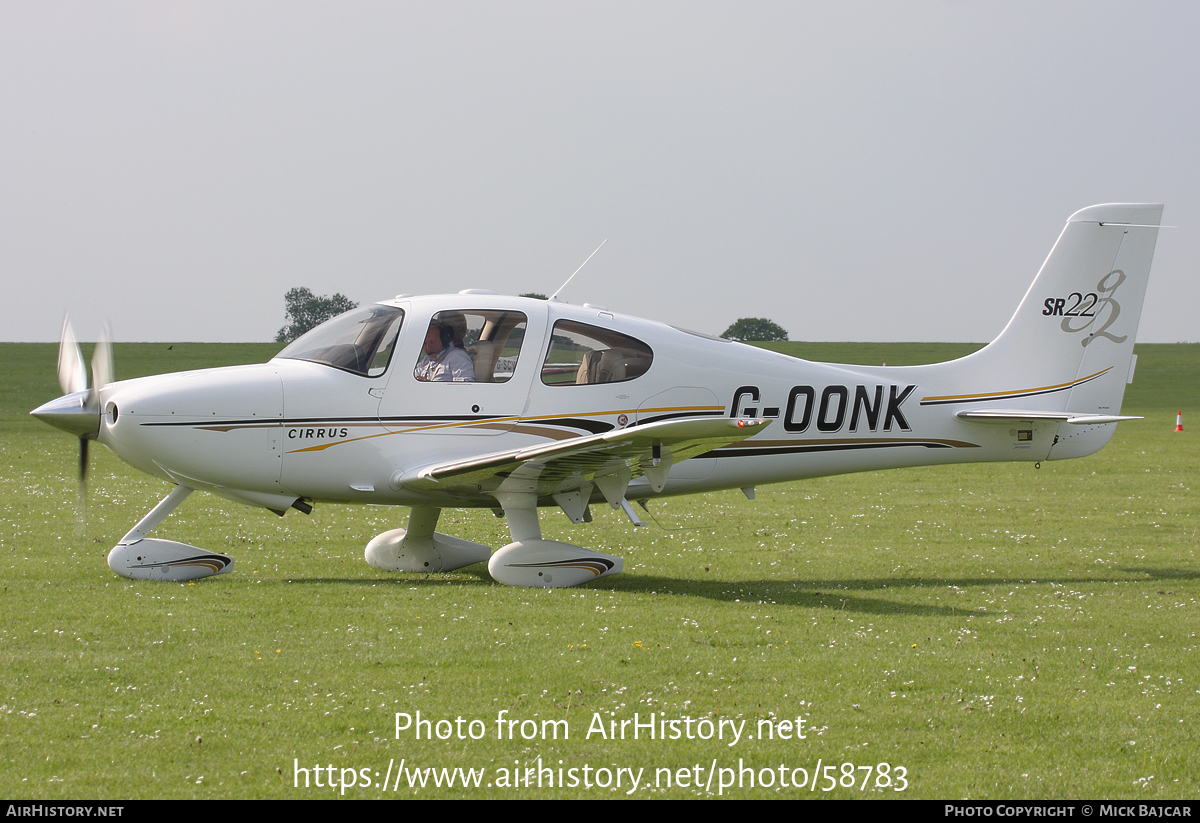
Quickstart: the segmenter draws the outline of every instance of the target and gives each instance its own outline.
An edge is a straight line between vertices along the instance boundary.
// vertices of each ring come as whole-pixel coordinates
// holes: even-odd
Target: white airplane
[[[1163,206],[1108,203],[1074,213],[1012,319],[994,343],[960,360],[908,368],[816,363],[587,306],[469,291],[443,296],[401,296],[346,313],[300,337],[268,363],[112,381],[108,343],[97,346],[91,388],[69,326],[65,324],[58,369],[65,394],[31,414],[80,438],[85,466],[87,441],[94,439],[134,466],[175,486],[110,552],[107,561],[114,572],[131,579],[186,580],[231,571],[229,556],[147,535],[193,491],[201,490],[282,514],[292,508],[308,513],[317,502],[411,506],[408,528],[382,532],[365,547],[367,563],[386,571],[440,572],[486,561],[494,580],[516,586],[572,586],[622,571],[622,559],[541,537],[537,509],[557,506],[574,524],[591,520],[589,505],[607,503],[641,524],[629,502],[718,489],[740,488],[751,499],[756,485],[850,472],[943,463],[1056,460],[1092,454],[1112,438],[1134,362],[1133,348]],[[490,508],[506,516],[513,542],[499,550],[434,531],[442,507]]]

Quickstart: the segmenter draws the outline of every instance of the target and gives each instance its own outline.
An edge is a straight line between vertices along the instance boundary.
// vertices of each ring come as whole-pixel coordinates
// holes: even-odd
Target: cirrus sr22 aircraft
[[[176,373],[112,382],[109,346],[97,346],[91,387],[68,324],[60,347],[59,372],[65,395],[31,414],[80,438],[85,463],[87,440],[97,440],[135,467],[173,484],[173,490],[108,553],[111,570],[130,579],[187,580],[231,571],[231,557],[148,534],[196,489],[276,512],[309,511],[315,502],[410,506],[409,527],[380,533],[364,549],[368,564],[385,571],[438,572],[484,562],[495,580],[517,586],[573,586],[622,571],[622,559],[541,537],[538,509],[559,508],[574,524],[590,521],[590,505],[607,503],[640,523],[629,502],[734,487],[752,498],[755,485],[834,474],[932,464],[1070,459],[1094,453],[1112,438],[1134,362],[1133,348],[1161,216],[1161,205],[1107,204],[1074,213],[1013,317],[995,342],[960,360],[908,368],[815,363],[593,307],[470,291],[452,295],[399,297],[343,314],[302,336],[265,364]],[[441,508],[488,507],[506,516],[513,542],[499,550],[435,531]],[[418,379],[430,350],[434,359],[453,353],[461,368],[450,382]]]

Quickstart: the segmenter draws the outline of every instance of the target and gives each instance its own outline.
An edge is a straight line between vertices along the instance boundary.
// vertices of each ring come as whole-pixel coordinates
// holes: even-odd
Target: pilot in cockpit
[[[423,346],[424,355],[417,365],[413,375],[419,380],[434,382],[475,382],[476,378],[471,357],[465,350],[455,345],[455,335],[453,327],[448,323],[435,319],[429,326]]]

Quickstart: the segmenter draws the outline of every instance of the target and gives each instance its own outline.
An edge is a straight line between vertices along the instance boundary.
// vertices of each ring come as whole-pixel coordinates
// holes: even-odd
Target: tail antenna
[[[607,241],[607,237],[588,258],[583,263],[554,294],[550,296],[549,300],[553,301],[557,301],[559,293],[564,290],[574,277],[600,249]]]

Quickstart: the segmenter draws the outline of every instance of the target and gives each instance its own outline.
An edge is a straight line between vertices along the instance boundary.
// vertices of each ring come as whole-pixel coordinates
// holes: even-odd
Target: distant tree
[[[291,342],[306,332],[329,319],[357,307],[359,305],[340,293],[329,296],[316,296],[308,288],[293,288],[285,294],[285,312],[288,322],[277,334],[276,342]]]
[[[549,298],[545,295],[540,293],[524,293],[519,296],[525,297],[543,300],[547,300]]]
[[[767,318],[741,318],[731,325],[720,337],[740,341],[788,341],[787,331]]]

